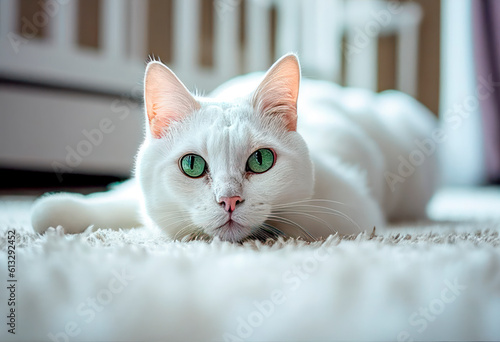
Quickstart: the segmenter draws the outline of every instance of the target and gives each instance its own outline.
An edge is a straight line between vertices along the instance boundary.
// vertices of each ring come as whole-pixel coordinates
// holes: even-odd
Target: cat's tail
[[[31,220],[34,230],[39,233],[45,232],[48,228],[62,226],[65,232],[74,234],[83,232],[90,226],[94,226],[95,229],[100,228],[114,229],[138,227],[142,225],[140,219],[140,195],[137,189],[134,181],[128,181],[106,192],[96,193],[88,195],[84,195],[72,193],[61,193],[45,195],[37,200],[34,204],[32,209]]]

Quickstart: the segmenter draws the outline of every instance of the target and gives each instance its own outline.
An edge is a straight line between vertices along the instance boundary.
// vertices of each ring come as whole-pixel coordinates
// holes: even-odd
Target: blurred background
[[[77,186],[99,186],[128,177],[133,166],[134,156],[143,137],[142,80],[147,56],[160,59],[175,71],[188,88],[206,93],[233,76],[252,71],[267,69],[279,56],[290,51],[298,53],[306,77],[330,80],[346,86],[360,87],[378,91],[397,89],[416,97],[440,119],[443,141],[439,143],[445,184],[478,185],[498,182],[500,178],[500,56],[500,0],[422,0],[406,1],[358,0],[0,0],[0,186],[4,192],[20,188],[65,188]]]

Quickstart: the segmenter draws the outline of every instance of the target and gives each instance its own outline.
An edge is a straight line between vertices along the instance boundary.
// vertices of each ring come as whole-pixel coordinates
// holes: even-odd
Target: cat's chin
[[[221,226],[216,228],[212,233],[213,236],[218,238],[223,241],[234,242],[238,242],[246,238],[250,235],[251,229],[240,224],[232,220],[227,222]]]

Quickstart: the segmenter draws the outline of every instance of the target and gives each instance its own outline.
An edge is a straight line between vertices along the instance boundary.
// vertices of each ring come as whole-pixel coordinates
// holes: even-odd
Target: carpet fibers
[[[118,231],[102,230],[75,235],[64,235],[61,228],[51,229],[44,235],[33,233],[29,223],[30,197],[0,197],[0,311],[3,323],[0,329],[0,341],[266,341],[399,340],[500,340],[500,191],[496,188],[477,189],[449,189],[439,192],[430,205],[429,214],[433,221],[392,225],[386,229],[347,237],[331,236],[325,241],[309,243],[298,240],[279,240],[273,243],[250,242],[240,245],[217,241],[173,242],[157,231],[145,228]]]

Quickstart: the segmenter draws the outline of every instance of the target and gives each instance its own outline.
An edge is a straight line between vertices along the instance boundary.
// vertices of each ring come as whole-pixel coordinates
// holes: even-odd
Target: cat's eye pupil
[[[263,148],[258,150],[251,154],[247,162],[246,170],[255,173],[262,173],[267,171],[273,167],[274,163],[275,155],[273,151],[267,148]]]
[[[257,158],[257,163],[260,165],[262,165],[262,155],[260,151],[257,151],[255,154],[256,160]]]
[[[181,158],[180,163],[180,167],[183,173],[189,177],[196,178],[201,177],[205,173],[206,169],[206,163],[204,159],[200,156],[195,154],[188,154]]]

